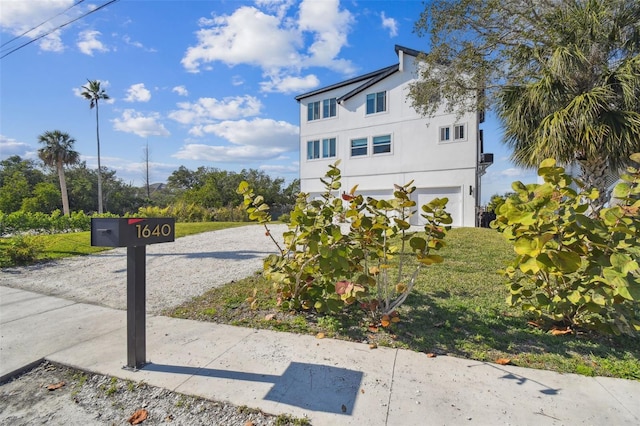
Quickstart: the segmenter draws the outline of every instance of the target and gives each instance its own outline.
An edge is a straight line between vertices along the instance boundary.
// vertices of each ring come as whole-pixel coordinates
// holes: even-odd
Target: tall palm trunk
[[[66,185],[66,181],[65,177],[63,164],[62,161],[57,161],[57,168],[59,179],[62,199],[63,209],[63,214],[69,217],[70,213],[70,209],[69,204],[68,193]]]
[[[96,112],[96,123],[97,145],[97,154],[98,170],[97,174],[98,182],[98,213],[101,214],[103,213],[103,206],[102,187],[100,149],[99,126],[99,119],[98,104],[97,100],[95,104]]]
[[[581,178],[588,188],[596,188],[599,192],[599,197],[592,202],[592,216],[597,217],[601,209],[605,207],[610,198],[610,193],[608,185],[608,177],[609,167],[607,159],[603,157],[598,157],[594,156],[586,160],[579,161],[582,172]]]

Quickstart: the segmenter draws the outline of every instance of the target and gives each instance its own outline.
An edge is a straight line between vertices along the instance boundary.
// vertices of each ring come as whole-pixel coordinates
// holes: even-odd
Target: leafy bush
[[[525,185],[516,181],[512,186],[515,191],[498,209],[498,217],[493,223],[514,245],[516,257],[503,273],[509,280],[510,295],[507,300],[511,305],[518,305],[540,318],[554,321],[571,328],[582,327],[615,334],[625,333],[632,335],[640,331],[640,270],[638,262],[640,255],[640,171],[631,167],[612,192],[617,201],[613,206],[601,210],[597,217],[590,217],[590,202],[598,198],[598,190],[584,188],[583,184],[564,173],[564,169],[555,165],[555,160],[549,159],[542,162],[538,172],[545,183]],[[640,163],[640,154],[634,154],[633,160]],[[580,193],[570,187],[574,183],[578,186]]]
[[[43,251],[44,247],[43,242],[36,236],[17,236],[12,238],[6,248],[6,255],[12,264],[19,265],[24,264],[33,263]]]
[[[278,217],[278,221],[285,223],[290,223],[291,218],[289,213],[283,213]]]
[[[307,194],[300,193],[290,217],[289,230],[283,234],[285,247],[279,246],[266,225],[270,221],[269,208],[260,195],[256,196],[246,182],[241,183],[237,191],[244,196],[244,204],[251,220],[256,220],[265,226],[267,233],[278,247],[280,254],[268,256],[264,264],[264,276],[274,284],[278,295],[278,302],[283,309],[307,310],[314,309],[319,312],[335,312],[357,303],[386,326],[397,320],[396,309],[404,302],[414,286],[417,275],[423,266],[444,261],[441,257],[431,253],[442,247],[446,229],[442,224],[451,224],[451,218],[444,208],[448,199],[435,199],[422,207],[422,216],[425,220],[424,233],[410,232],[409,221],[416,203],[409,198],[415,188],[410,184],[395,187],[394,199],[386,201],[355,194],[357,187],[339,197],[333,194],[341,188],[341,175],[336,163],[332,165],[322,181],[326,189],[320,199],[310,200]],[[405,250],[407,243],[418,261],[408,272]],[[346,218],[350,225],[347,233],[343,234],[339,219]],[[345,211],[343,200],[349,204]],[[399,240],[400,246],[394,245]]]
[[[213,216],[215,221],[224,222],[243,222],[248,220],[248,216],[243,206],[229,206],[220,208],[214,210]]]

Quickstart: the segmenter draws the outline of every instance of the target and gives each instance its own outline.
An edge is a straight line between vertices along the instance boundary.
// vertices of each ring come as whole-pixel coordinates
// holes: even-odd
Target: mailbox
[[[91,218],[91,246],[114,247],[132,247],[141,246],[158,243],[171,242],[175,240],[175,218]]]

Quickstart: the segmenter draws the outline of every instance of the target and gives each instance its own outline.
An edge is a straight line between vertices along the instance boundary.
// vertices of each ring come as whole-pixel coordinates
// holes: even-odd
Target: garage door
[[[420,207],[435,198],[442,198],[446,197],[449,200],[446,207],[446,211],[450,213],[453,221],[452,226],[462,226],[462,204],[461,187],[448,187],[446,188],[421,188],[416,190],[417,199],[414,198],[418,204],[418,214],[414,215],[414,220],[412,224],[420,225],[421,226],[425,224],[425,220],[420,214],[422,211]]]

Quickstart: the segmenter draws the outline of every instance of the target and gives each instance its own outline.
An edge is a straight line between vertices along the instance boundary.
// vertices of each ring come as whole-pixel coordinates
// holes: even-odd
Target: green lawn
[[[79,255],[86,255],[110,249],[106,247],[92,247],[90,244],[90,231],[85,232],[81,232],[57,234],[45,234],[34,237],[42,247],[38,260],[50,260]],[[253,224],[237,222],[198,222],[194,223],[176,223],[176,238],[204,232],[241,226],[253,226]],[[0,266],[12,266],[6,255],[6,249],[11,242],[13,238],[0,238]]]
[[[527,324],[528,318],[518,309],[509,308],[505,302],[507,292],[504,280],[497,272],[511,256],[512,249],[502,236],[494,230],[465,228],[452,230],[446,238],[447,246],[440,252],[445,258],[445,263],[430,266],[422,275],[414,291],[400,311],[401,321],[390,328],[372,331],[357,310],[335,317],[280,312],[275,305],[273,288],[258,275],[215,289],[167,313],[176,317],[309,334],[323,333],[329,337],[410,349],[423,352],[450,355],[484,361],[495,361],[499,358],[509,359],[515,365],[588,375],[598,375],[640,380],[640,339],[625,336],[605,338],[585,333],[555,336]],[[258,309],[251,309],[247,300],[255,291],[258,301]]]

